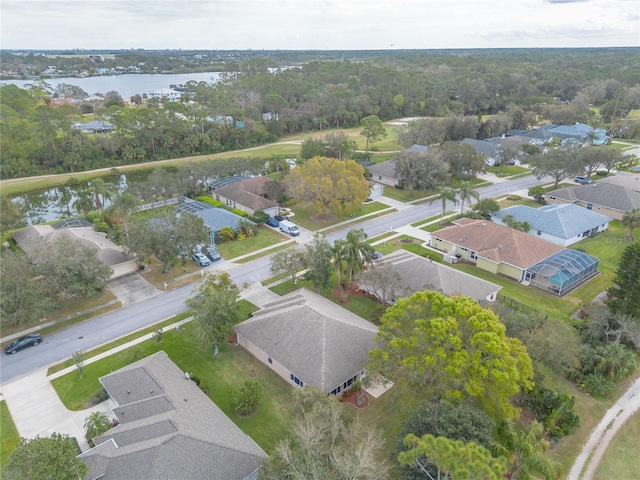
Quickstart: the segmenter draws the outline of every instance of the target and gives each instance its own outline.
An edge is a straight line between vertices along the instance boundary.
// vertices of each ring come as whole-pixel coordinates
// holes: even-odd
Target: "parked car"
[[[31,346],[35,346],[42,342],[42,336],[38,333],[34,333],[23,336],[15,340],[8,345],[4,349],[5,353],[10,354],[14,354],[18,351],[24,348]]]
[[[267,225],[272,227],[277,228],[279,227],[279,220],[273,217],[269,217],[269,218],[266,222]]]
[[[377,260],[383,257],[383,255],[382,253],[378,251],[374,251],[373,255],[372,253],[372,258],[373,260]]]
[[[283,215],[277,215],[273,218],[279,222],[285,221],[288,220],[288,217]]]
[[[207,256],[200,252],[197,252],[193,254],[192,258],[198,265],[203,266],[207,266],[211,265],[211,262]]]
[[[575,178],[574,176],[574,181],[580,184],[582,184],[584,185],[593,183],[593,181],[587,177],[581,176],[576,176]]]
[[[216,261],[221,260],[221,256],[214,246],[210,245],[206,247],[201,249],[201,250],[211,262],[215,262]]]
[[[298,236],[300,233],[298,226],[286,220],[284,220],[279,222],[279,229],[283,232],[288,234],[292,236]]]

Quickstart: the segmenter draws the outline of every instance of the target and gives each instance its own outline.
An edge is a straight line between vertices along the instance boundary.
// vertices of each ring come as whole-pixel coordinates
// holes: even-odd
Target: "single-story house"
[[[293,386],[313,385],[325,392],[337,395],[349,388],[356,381],[366,376],[365,367],[371,350],[376,347],[375,338],[378,329],[375,325],[317,294],[304,288],[286,295],[279,300],[266,305],[248,319],[234,327],[237,343],[246,349],[259,360],[272,369]]]
[[[78,455],[90,468],[84,480],[135,479],[173,480],[178,479],[217,479],[257,480],[260,467],[268,460],[267,454],[229,418],[193,381],[172,362],[163,350],[98,379],[117,406],[112,412],[120,424],[93,440],[96,446]]]
[[[176,206],[175,210],[178,215],[184,212],[193,214],[202,218],[205,225],[209,230],[211,238],[210,239],[211,244],[215,244],[215,236],[218,231],[226,227],[230,227],[237,231],[243,221],[252,223],[248,219],[231,212],[223,208],[218,208],[204,202],[184,199],[186,200]]]
[[[107,238],[105,233],[96,232],[89,222],[77,221],[73,223],[63,221],[53,225],[35,225],[26,227],[16,232],[13,237],[17,244],[28,256],[36,252],[42,242],[53,241],[61,237],[75,240],[95,250],[100,261],[112,269],[111,280],[137,271],[137,256],[127,252],[122,246],[117,245]]]
[[[529,143],[534,145],[541,146],[548,142],[553,141],[554,135],[549,131],[557,126],[555,125],[544,125],[537,129],[532,130],[522,134],[522,137],[529,139]]]
[[[396,175],[396,159],[393,159],[385,161],[367,167],[367,169],[371,175],[371,180],[377,183],[380,183],[387,186],[398,187],[402,179]]]
[[[629,210],[636,208],[640,208],[640,192],[639,192],[606,182],[599,181],[588,185],[571,186],[549,192],[544,196],[548,203],[572,203],[600,213],[617,220],[621,220],[624,213]]]
[[[407,297],[418,291],[431,290],[439,292],[449,296],[460,295],[470,297],[481,302],[491,302],[496,300],[498,292],[502,287],[439,263],[430,260],[408,251],[401,249],[383,257],[376,262],[389,264],[392,275],[396,276],[398,283],[392,287],[393,291],[388,299],[393,303],[400,298]],[[382,298],[381,292],[372,291],[371,286],[360,285],[360,289],[377,297]]]
[[[465,138],[462,142],[463,143],[471,145],[477,152],[485,157],[485,164],[489,166],[494,166],[498,162],[498,158],[500,149],[500,145],[493,142],[482,140],[478,140],[469,138]]]
[[[75,124],[74,128],[81,131],[85,133],[109,133],[115,131],[115,126],[111,123],[106,121],[100,120],[96,120],[94,121],[82,124]]]
[[[536,236],[552,243],[566,247],[585,238],[607,230],[609,223],[612,219],[603,214],[588,210],[573,204],[551,204],[537,208],[521,205],[514,205],[496,212],[492,217],[492,221],[499,225],[505,225],[503,218],[508,215],[512,216],[515,221],[528,223],[530,227],[528,234]]]
[[[257,211],[263,211],[273,217],[279,213],[279,206],[277,202],[266,198],[266,185],[274,180],[265,176],[259,176],[238,181],[215,189],[211,194],[216,200],[221,202],[231,208],[240,210],[245,212],[249,215],[253,215]]]
[[[549,133],[563,141],[567,139],[574,139],[580,142],[584,146],[589,146],[589,144],[598,145],[602,145],[609,142],[610,138],[604,129],[600,128],[594,130],[591,126],[579,122],[573,125],[564,125],[556,126],[548,130]]]
[[[564,248],[527,234],[518,230],[496,224],[490,221],[463,218],[453,222],[454,225],[434,232],[430,241],[431,246],[446,253],[450,258],[460,254],[460,258],[476,264],[477,267],[495,274],[503,274],[517,281],[525,281],[525,273],[528,268],[558,252]]]
[[[619,186],[636,192],[640,192],[640,172],[636,173],[632,172],[619,172],[612,176],[608,176],[598,180],[599,184],[605,183]]]

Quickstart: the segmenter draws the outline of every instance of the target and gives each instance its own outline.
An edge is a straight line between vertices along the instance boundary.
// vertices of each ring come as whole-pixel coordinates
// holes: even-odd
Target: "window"
[[[539,237],[542,233],[541,230],[537,230],[537,234]]]
[[[471,252],[470,257],[472,259],[477,259],[477,252]]]
[[[590,210],[592,210],[593,206],[593,204],[591,203],[587,203],[587,204],[586,208]]]
[[[295,384],[301,386],[299,387],[304,387],[304,383],[294,375],[292,374],[290,374],[290,377],[291,379]]]
[[[336,395],[341,392],[341,386],[339,386],[331,392],[331,394]]]
[[[219,201],[220,199],[218,194],[216,194],[216,200]]]
[[[270,357],[268,357],[268,363],[271,364],[272,364],[272,358]]]
[[[382,180],[382,176],[380,174],[378,177],[378,180]]]

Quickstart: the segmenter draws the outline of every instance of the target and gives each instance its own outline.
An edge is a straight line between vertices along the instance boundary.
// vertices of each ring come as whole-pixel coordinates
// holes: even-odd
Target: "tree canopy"
[[[345,212],[352,212],[362,204],[369,196],[370,187],[364,176],[364,169],[353,160],[341,161],[333,158],[321,157],[315,157],[308,160],[300,167],[292,170],[285,179],[291,197],[300,201],[313,205],[316,211],[321,214]]]
[[[614,285],[608,289],[607,305],[612,312],[625,314],[640,319],[640,241],[635,241],[624,249],[614,280]]]
[[[434,401],[444,399],[455,401],[471,398],[478,400],[488,412],[499,415],[514,416],[518,412],[510,403],[511,397],[521,391],[532,388],[533,368],[525,348],[519,340],[506,336],[504,326],[493,312],[483,308],[473,299],[461,296],[451,297],[432,291],[424,291],[400,300],[383,315],[376,339],[381,347],[371,351],[370,371],[379,371],[388,378],[392,378],[398,387]]]

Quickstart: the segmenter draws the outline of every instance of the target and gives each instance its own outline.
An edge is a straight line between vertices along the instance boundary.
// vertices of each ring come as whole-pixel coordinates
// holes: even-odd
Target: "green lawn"
[[[638,439],[640,439],[640,412],[637,412],[630,418],[618,432],[607,449],[600,465],[595,474],[595,478],[608,479],[633,479],[638,478]]]
[[[236,240],[217,244],[216,247],[221,256],[225,259],[229,260],[276,244],[290,240],[290,238],[271,228],[266,226],[256,228],[256,236],[248,237],[243,240]]]
[[[388,206],[378,202],[369,202],[364,204],[352,214],[338,214],[332,222],[316,222],[310,219],[312,214],[316,213],[316,209],[312,206],[300,204],[293,205],[289,208],[296,214],[289,219],[294,223],[309,230],[314,231],[334,225],[341,222],[379,211],[389,208]]]
[[[487,167],[486,170],[487,172],[492,173],[501,178],[513,176],[513,175],[526,174],[530,173],[529,169],[525,167],[517,166],[503,165],[505,166],[497,166]]]
[[[503,209],[515,205],[523,205],[528,206],[534,208],[538,208],[543,205],[538,203],[531,199],[515,195],[510,195],[498,201],[500,208]]]
[[[384,192],[384,196],[403,202],[408,202],[428,197],[434,194],[434,192],[429,190],[424,190],[402,189],[386,186],[385,185]]]
[[[0,453],[0,466],[4,465],[8,462],[8,458],[10,454],[20,442],[20,437],[18,432],[12,419],[6,403],[6,401],[0,401],[0,436],[1,440]],[[2,476],[0,471],[0,477]]]
[[[285,435],[288,427],[288,417],[287,408],[292,390],[284,380],[242,348],[229,345],[222,346],[218,356],[214,357],[210,349],[202,347],[195,333],[195,324],[189,323],[178,331],[173,330],[165,333],[160,343],[153,339],[92,364],[87,365],[81,381],[74,371],[51,382],[65,405],[72,410],[86,408],[89,400],[101,390],[98,378],[131,363],[135,357],[142,358],[163,349],[180,368],[200,378],[202,388],[207,390],[210,398],[246,433],[250,436],[267,452],[272,451],[275,443]],[[261,406],[256,414],[247,418],[240,417],[234,411],[232,401],[232,392],[238,384],[253,375],[263,381],[265,389]]]

